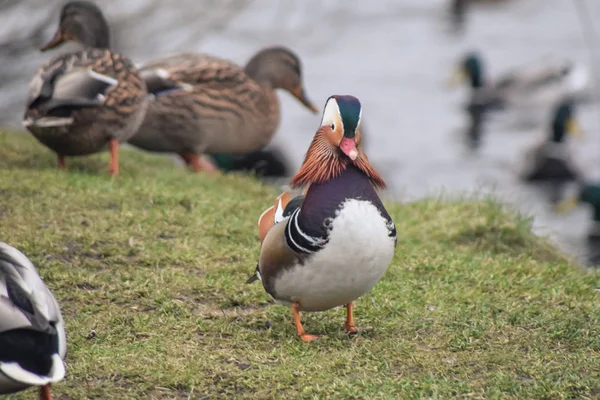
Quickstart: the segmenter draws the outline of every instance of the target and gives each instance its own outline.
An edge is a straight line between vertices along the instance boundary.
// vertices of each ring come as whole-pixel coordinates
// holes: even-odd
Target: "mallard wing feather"
[[[238,85],[246,82],[250,79],[239,66],[227,60],[205,54],[193,53],[183,53],[152,61],[140,66],[139,70],[148,87],[149,92],[157,94],[165,91],[177,89],[189,91],[196,85],[213,83],[218,83],[220,89],[229,85]]]
[[[589,86],[589,74],[586,69],[567,60],[552,60],[514,70],[493,82],[492,89],[497,92],[499,97],[503,97],[507,102],[517,103],[529,102],[534,104],[541,103],[545,104],[549,101],[555,101],[565,96],[585,96],[585,92]]]
[[[110,107],[123,101],[127,103],[129,97],[138,97],[139,93],[129,94],[127,88],[133,85],[138,93],[143,87],[143,83],[139,79],[131,85],[119,78],[135,78],[135,75],[129,75],[121,76],[123,69],[127,69],[128,61],[106,50],[95,49],[59,56],[42,66],[30,83],[28,99],[28,116],[24,125],[49,126],[73,123],[72,116],[73,112],[86,108],[104,106]],[[119,90],[113,90],[119,86]]]
[[[42,117],[37,119],[35,124],[39,126],[43,126],[54,122],[60,118],[68,119],[71,115],[73,111],[88,107],[97,107],[104,104],[105,95],[108,89],[117,85],[118,81],[115,79],[105,75],[97,73],[90,69],[86,68],[76,68],[45,81],[38,95],[31,100],[30,106],[34,106],[38,111]]]

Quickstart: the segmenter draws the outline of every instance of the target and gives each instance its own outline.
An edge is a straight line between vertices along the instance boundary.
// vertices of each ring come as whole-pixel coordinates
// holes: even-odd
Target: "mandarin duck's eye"
[[[331,127],[332,130],[335,130],[335,124],[332,123],[330,127]]]

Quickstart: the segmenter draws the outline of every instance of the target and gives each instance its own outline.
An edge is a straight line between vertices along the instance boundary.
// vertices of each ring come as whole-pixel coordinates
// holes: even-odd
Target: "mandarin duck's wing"
[[[276,200],[273,206],[270,207],[261,214],[258,220],[258,225],[260,241],[262,245],[269,231],[282,221],[287,221],[294,211],[300,208],[306,195],[297,196],[292,199],[289,192],[283,192]],[[251,283],[260,279],[259,264],[257,263],[255,274],[250,277],[245,283]]]
[[[271,280],[279,270],[284,270],[295,265],[301,261],[302,255],[293,250],[288,244],[286,232],[290,217],[286,217],[269,231],[262,244],[259,260],[254,277],[249,279],[250,283],[256,280],[261,280],[268,293],[272,293]]]
[[[289,192],[284,192],[278,196],[273,206],[270,207],[263,212],[260,216],[258,220],[258,224],[259,234],[261,245],[270,229],[284,218],[283,214],[285,209],[287,205],[290,201],[291,197]]]

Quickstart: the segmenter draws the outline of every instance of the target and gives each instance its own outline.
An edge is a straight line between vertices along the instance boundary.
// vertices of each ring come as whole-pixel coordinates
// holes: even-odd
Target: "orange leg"
[[[112,176],[117,176],[119,172],[118,151],[119,144],[117,140],[112,138],[109,142],[110,160],[109,171]]]
[[[40,389],[40,400],[52,400],[52,396],[50,390],[50,384],[49,384],[42,386]]]
[[[352,303],[348,303],[347,305],[346,303],[346,308],[347,312],[346,321],[343,327],[348,333],[357,333],[364,330],[369,330],[373,328],[370,326],[363,328],[359,328],[355,326],[353,315],[353,308]]]
[[[199,172],[203,171],[211,173],[219,172],[219,169],[216,167],[209,161],[205,158],[197,154],[188,152],[179,153],[179,154],[185,162],[187,166],[191,167],[194,172]]]
[[[304,330],[301,322],[299,313],[300,309],[300,305],[297,303],[292,303],[292,306],[291,306],[297,331],[298,334],[303,341],[307,343],[315,340],[320,338],[319,336],[307,334]]]
[[[58,167],[59,169],[64,170],[66,169],[66,160],[64,155],[58,155],[57,162],[58,160]]]

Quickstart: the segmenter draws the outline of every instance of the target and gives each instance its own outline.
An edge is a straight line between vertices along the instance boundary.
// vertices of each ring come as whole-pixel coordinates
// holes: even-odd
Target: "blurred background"
[[[538,188],[524,185],[517,176],[526,150],[543,135],[549,124],[546,116],[539,122],[523,124],[507,115],[486,127],[482,146],[475,152],[465,145],[464,132],[468,122],[463,109],[469,87],[450,90],[448,80],[457,64],[468,50],[478,50],[485,62],[487,75],[494,77],[512,68],[537,62],[548,57],[556,57],[587,65],[592,71],[592,92],[598,76],[577,5],[585,4],[589,19],[600,22],[600,0],[519,0],[473,1],[467,9],[461,30],[453,24],[450,0],[286,0],[277,2],[266,0],[96,0],[110,21],[113,47],[139,63],[161,56],[182,51],[206,52],[243,64],[262,47],[276,44],[287,45],[301,57],[307,94],[320,108],[330,94],[354,94],[363,102],[363,127],[368,156],[387,181],[390,189],[387,195],[404,201],[427,196],[456,196],[491,193],[522,213],[534,216],[533,229],[538,233],[550,236],[561,248],[582,259],[587,258],[588,248],[584,244],[590,222],[590,210],[583,206],[569,215],[558,215]],[[0,0],[3,23],[0,27],[0,124],[20,129],[27,83],[38,66],[51,55],[38,52],[39,46],[50,39],[56,29],[61,2],[46,0]],[[310,114],[287,93],[281,93],[283,121],[273,143],[289,158],[292,172],[297,169],[321,118]],[[574,160],[591,180],[600,180],[600,108],[595,100],[577,107],[577,120],[586,134],[582,139],[568,141]],[[74,49],[70,43],[60,51]]]

